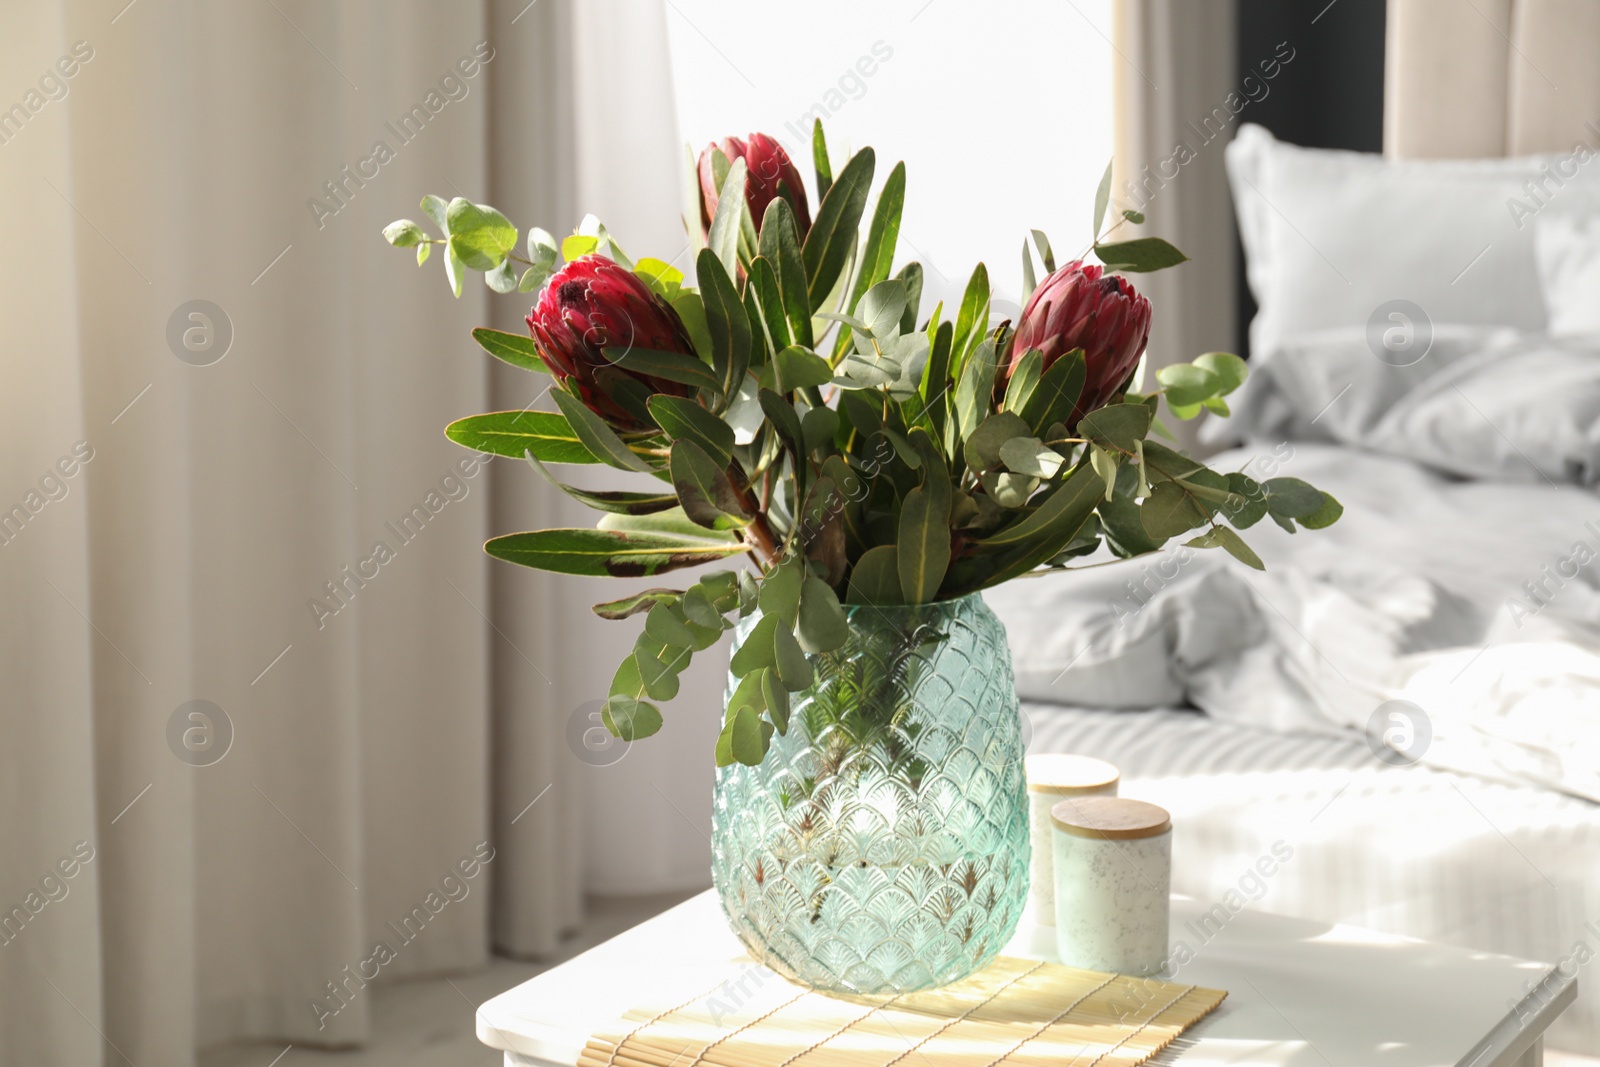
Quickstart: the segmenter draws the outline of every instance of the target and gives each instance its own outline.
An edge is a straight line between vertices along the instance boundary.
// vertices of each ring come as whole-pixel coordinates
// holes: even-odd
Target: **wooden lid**
[[[1160,806],[1120,797],[1086,796],[1062,800],[1051,808],[1053,826],[1069,834],[1092,839],[1111,840],[1141,839],[1159,836],[1171,828],[1170,814]]]
[[[1103,793],[1115,787],[1119,779],[1119,772],[1115,766],[1103,760],[1086,756],[1040,753],[1025,756],[1025,770],[1029,792],[1057,794],[1064,796]]]

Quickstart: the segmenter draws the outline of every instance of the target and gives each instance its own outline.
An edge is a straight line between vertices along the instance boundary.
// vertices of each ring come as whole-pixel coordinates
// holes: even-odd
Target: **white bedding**
[[[1233,725],[1190,711],[1098,711],[1026,703],[1032,751],[1073,752],[1105,758],[1122,769],[1121,794],[1161,804],[1174,814],[1173,889],[1202,900],[1354,925],[1549,962],[1571,959],[1577,939],[1600,951],[1600,806],[1543,789],[1505,785],[1421,766],[1395,768],[1378,761],[1360,738],[1266,731]],[[1554,1047],[1600,1053],[1600,986],[1583,967],[1578,998],[1547,1035]],[[1172,935],[1203,953],[1197,931],[1176,928]],[[1271,876],[1261,877],[1255,863],[1264,855],[1275,855]]]
[[[1220,720],[1281,730],[1364,731],[1379,706],[1390,700],[1412,701],[1431,721],[1432,739],[1420,756],[1430,764],[1600,800],[1600,512],[1600,495],[1569,486],[1458,481],[1401,460],[1329,445],[1298,442],[1235,451],[1212,459],[1214,470],[1246,469],[1259,479],[1279,475],[1297,476],[1333,493],[1346,506],[1343,519],[1328,530],[1290,535],[1265,522],[1247,535],[1267,565],[1265,574],[1247,569],[1219,553],[1184,549],[1105,567],[1017,582],[985,593],[1008,627],[1023,698],[1080,706],[1136,708],[1192,704]]]

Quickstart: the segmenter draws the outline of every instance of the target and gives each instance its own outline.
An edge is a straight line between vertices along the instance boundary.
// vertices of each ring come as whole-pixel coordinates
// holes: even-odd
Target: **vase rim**
[[[860,613],[875,612],[888,616],[897,614],[924,613],[932,611],[943,612],[955,611],[973,602],[983,603],[982,591],[975,591],[961,596],[918,604],[892,605],[858,604],[841,604],[848,618]]]

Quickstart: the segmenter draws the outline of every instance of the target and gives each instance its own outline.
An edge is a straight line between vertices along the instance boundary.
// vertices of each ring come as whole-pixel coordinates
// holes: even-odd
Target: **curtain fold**
[[[0,268],[6,385],[0,403],[0,683],[0,1064],[189,1064],[202,1045],[248,1038],[338,1047],[370,1036],[371,983],[476,967],[492,950],[544,955],[581,921],[589,839],[685,833],[671,809],[632,811],[620,831],[592,818],[591,793],[616,791],[570,750],[570,712],[603,691],[615,661],[570,622],[589,592],[487,560],[476,547],[488,534],[563,522],[565,507],[519,463],[478,458],[443,439],[440,428],[465,414],[532,403],[548,381],[490,364],[467,332],[487,320],[520,329],[515,297],[494,302],[475,276],[452,302],[436,255],[420,270],[378,235],[426,192],[498,203],[520,222],[565,233],[592,201],[611,201],[651,248],[677,229],[677,199],[623,204],[629,144],[603,141],[574,121],[577,82],[598,63],[621,68],[601,103],[674,129],[659,10],[610,4],[576,13],[570,0],[444,5],[288,1],[242,6],[58,1],[12,11],[0,57],[23,90],[0,103],[0,187],[13,253]],[[627,888],[664,888],[682,873],[645,857]]]
[[[1147,223],[1125,228],[1118,236],[1160,235],[1189,255],[1191,263],[1138,278],[1137,285],[1157,310],[1148,346],[1146,374],[1212,350],[1232,350],[1238,341],[1235,289],[1235,240],[1222,149],[1236,130],[1247,88],[1237,83],[1234,0],[1115,0],[1113,84],[1116,138],[1112,208],[1143,211]],[[1184,423],[1168,418],[1168,424],[1186,445],[1193,445],[1200,420]]]

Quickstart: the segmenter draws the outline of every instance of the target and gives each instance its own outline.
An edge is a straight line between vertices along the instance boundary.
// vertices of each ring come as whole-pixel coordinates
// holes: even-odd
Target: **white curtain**
[[[523,312],[474,283],[452,302],[436,261],[419,270],[377,234],[427,192],[485,200],[559,234],[590,209],[641,247],[677,249],[677,149],[660,10],[652,3],[344,3],[280,0],[245,5],[59,0],[9,8],[0,64],[9,73],[0,115],[0,187],[10,251],[0,268],[0,442],[0,1064],[191,1064],[197,1046],[246,1037],[338,1046],[365,1040],[375,980],[474,967],[493,950],[540,955],[580,921],[584,884],[641,890],[706,881],[702,825],[710,777],[672,772],[673,762],[709,768],[710,745],[698,723],[605,769],[586,766],[567,745],[569,714],[604,689],[622,634],[597,638],[588,589],[489,562],[476,547],[487,534],[575,519],[508,460],[479,465],[439,433],[451,418],[532,401],[545,382],[491,368],[466,331],[488,320],[511,329]],[[621,167],[654,182],[656,200],[637,192]]]
[[[1234,227],[1223,161],[1223,147],[1236,131],[1251,91],[1236,71],[1235,0],[1114,0],[1114,43],[1113,82],[1116,116],[1114,207],[1143,211],[1148,221],[1127,231],[1129,236],[1151,235],[1165,237],[1189,256],[1191,263],[1136,279],[1156,310],[1148,349],[1147,374],[1171,363],[1188,361],[1208,350],[1230,350],[1237,343]],[[1193,445],[1199,422],[1182,423],[1166,419],[1185,445]]]

